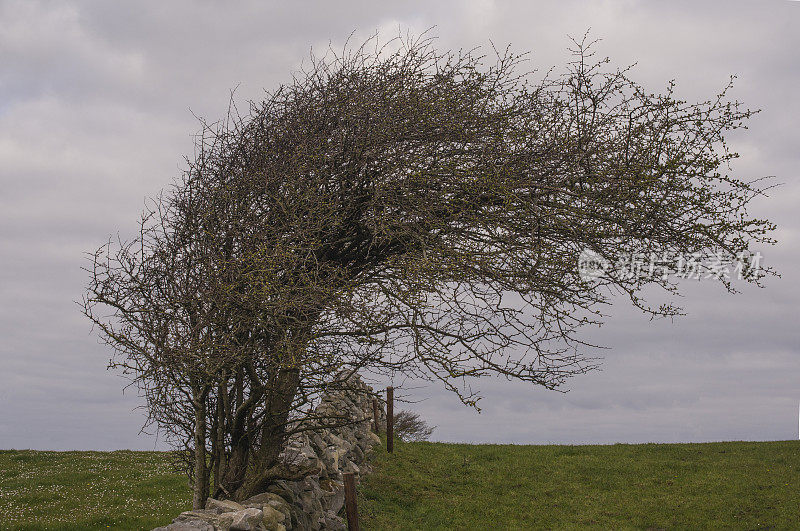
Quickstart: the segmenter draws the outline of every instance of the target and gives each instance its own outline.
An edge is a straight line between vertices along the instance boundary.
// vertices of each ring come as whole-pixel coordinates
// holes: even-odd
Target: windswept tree
[[[404,441],[423,441],[428,439],[433,433],[435,426],[430,426],[421,418],[419,414],[408,410],[402,410],[394,414],[393,425],[393,431],[396,437]]]
[[[563,74],[543,76],[519,70],[526,57],[505,51],[490,61],[474,52],[438,53],[429,37],[394,41],[379,49],[374,38],[359,47],[316,59],[295,80],[217,124],[205,125],[186,172],[144,217],[139,239],[105,247],[94,255],[84,310],[117,353],[111,364],[126,368],[147,397],[151,417],[190,458],[196,507],[202,507],[210,488],[218,496],[242,499],[259,491],[272,479],[293,473],[278,463],[283,444],[326,386],[345,386],[352,372],[398,373],[435,380],[475,407],[478,397],[469,385],[474,378],[493,374],[553,389],[597,365],[579,334],[580,327],[602,321],[601,308],[619,293],[653,316],[679,313],[669,302],[651,307],[640,296],[651,285],[676,293],[675,262],[633,276],[610,269],[597,279],[583,279],[577,265],[583,252],[615,264],[629,256],[747,256],[754,244],[769,243],[770,222],[749,217],[745,206],[765,188],[726,173],[732,158],[723,138],[753,114],[721,94],[705,102],[688,103],[674,97],[672,84],[661,94],[652,94],[579,42]],[[745,270],[747,280],[758,283],[764,271]],[[333,414],[315,419],[321,426],[341,421]]]

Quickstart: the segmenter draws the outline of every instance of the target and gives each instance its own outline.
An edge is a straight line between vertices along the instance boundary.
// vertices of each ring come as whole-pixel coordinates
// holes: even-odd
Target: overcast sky
[[[687,283],[682,302],[688,315],[675,321],[652,321],[621,303],[604,326],[587,337],[608,346],[601,370],[572,379],[565,394],[497,380],[481,382],[483,412],[479,415],[433,385],[406,390],[418,403],[411,406],[437,427],[434,438],[449,441],[538,443],[587,443],[797,439],[800,393],[800,302],[799,175],[800,1],[408,2],[394,5],[376,2],[240,2],[234,6],[221,2],[24,2],[0,1],[0,379],[0,448],[69,449],[151,449],[159,445],[154,437],[138,434],[143,420],[139,399],[119,375],[105,369],[111,351],[99,343],[76,305],[87,282],[85,255],[114,234],[132,236],[145,198],[155,194],[179,173],[199,125],[192,113],[211,119],[223,116],[233,87],[240,102],[287,81],[311,50],[341,45],[353,30],[357,40],[377,30],[390,38],[400,30],[418,32],[435,25],[440,49],[511,44],[516,51],[532,51],[531,67],[564,66],[570,35],[590,34],[603,39],[597,50],[621,67],[636,62],[632,76],[654,92],[674,78],[681,98],[699,100],[714,95],[734,73],[739,76],[732,96],[763,110],[731,143],[741,156],[733,168],[743,178],[773,175],[784,185],[769,198],[753,203],[752,214],[776,221],[778,246],[762,249],[766,262],[784,275],[733,297],[711,281]]]

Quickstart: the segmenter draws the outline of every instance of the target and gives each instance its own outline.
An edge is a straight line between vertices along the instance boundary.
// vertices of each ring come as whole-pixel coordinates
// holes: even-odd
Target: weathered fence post
[[[345,508],[347,520],[348,531],[359,531],[360,529],[358,519],[358,515],[356,494],[354,474],[351,472],[343,473],[345,496]]]
[[[387,389],[387,450],[389,453],[393,453],[393,394],[394,388],[390,385]]]
[[[376,398],[373,398],[372,401],[373,416],[374,428],[375,433],[379,433],[380,428],[379,427],[379,422],[378,403]]]

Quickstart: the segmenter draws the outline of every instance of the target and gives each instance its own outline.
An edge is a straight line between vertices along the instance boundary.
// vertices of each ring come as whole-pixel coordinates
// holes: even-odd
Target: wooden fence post
[[[373,417],[374,427],[373,429],[375,433],[379,433],[380,429],[379,428],[379,422],[378,403],[376,398],[373,398],[372,401]]]
[[[358,515],[356,494],[354,474],[351,472],[343,473],[345,496],[345,508],[347,520],[348,531],[359,531],[360,529],[358,519]]]
[[[387,450],[389,453],[393,453],[393,394],[394,388],[390,385],[387,389]]]

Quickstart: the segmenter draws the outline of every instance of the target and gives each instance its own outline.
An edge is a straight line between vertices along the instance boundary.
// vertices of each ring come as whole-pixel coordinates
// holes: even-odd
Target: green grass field
[[[360,509],[367,529],[655,529],[800,529],[800,441],[781,442],[586,446],[543,446],[475,445],[429,443],[398,444],[394,455],[376,454],[376,473],[367,477],[360,487]]]
[[[364,479],[359,487],[359,507],[363,529],[535,529],[539,528],[656,529],[800,529],[800,441],[757,443],[739,442],[700,444],[582,446],[459,445],[434,443],[397,443],[393,456],[380,451],[374,454],[375,472]],[[153,452],[56,452],[0,451],[0,529],[149,529],[168,522],[181,511],[189,508],[189,493],[185,478],[171,471],[168,454]]]
[[[0,529],[149,529],[169,522],[180,512],[191,508],[191,500],[186,477],[172,471],[169,455],[161,452],[48,452],[0,450]]]

